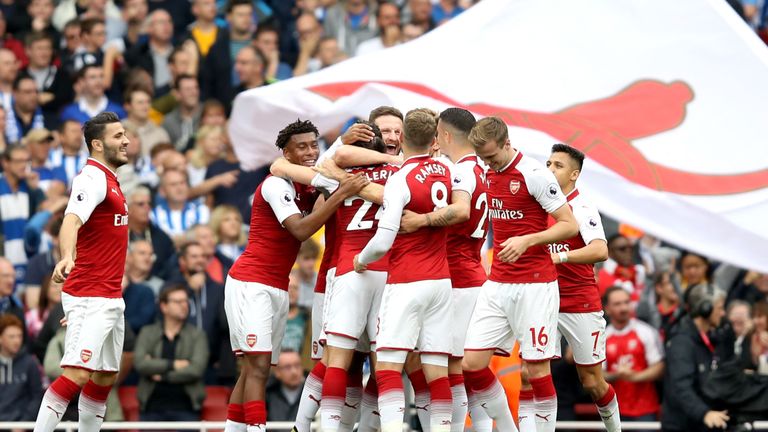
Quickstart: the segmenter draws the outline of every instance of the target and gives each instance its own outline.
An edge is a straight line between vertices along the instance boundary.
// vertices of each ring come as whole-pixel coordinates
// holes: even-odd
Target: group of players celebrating
[[[592,397],[608,431],[620,431],[618,404],[613,389],[604,379],[600,367],[605,358],[604,322],[593,266],[608,255],[600,216],[575,187],[585,155],[568,145],[555,144],[546,166],[511,147],[506,124],[494,116],[477,121],[469,111],[451,107],[438,114],[427,109],[414,109],[404,116],[392,106],[373,109],[367,122],[358,122],[320,156],[317,130],[311,122],[298,120],[280,130],[275,144],[284,152],[254,195],[247,248],[228,273],[225,289],[225,306],[233,352],[243,358],[241,372],[230,399],[226,432],[266,431],[265,387],[271,366],[277,362],[289,307],[287,283],[301,243],[325,225],[325,247],[314,298],[312,353],[316,363],[304,386],[294,431],[307,432],[319,409],[321,431],[366,431],[401,432],[406,405],[402,377],[404,370],[410,379],[422,428],[435,432],[462,431],[468,412],[475,431],[517,431],[504,389],[488,366],[493,355],[509,355],[518,341],[524,380],[518,416],[520,431],[555,431],[557,401],[548,361],[557,356],[561,334],[571,347],[582,384]],[[95,230],[120,235],[115,200],[123,194],[110,192],[113,171],[120,163],[121,127],[116,118],[85,138],[92,153],[88,182],[76,179],[64,223],[69,233],[62,229],[62,258],[53,277],[66,280],[63,292],[74,299],[103,298],[103,306],[63,301],[68,322],[63,375],[47,391],[34,431],[51,432],[72,395],[84,386],[80,414],[94,412],[83,430],[99,430],[103,392],[114,380],[122,319],[109,321],[110,313],[88,314],[88,308],[122,310],[108,303],[113,291],[91,292],[77,270],[87,266],[89,233]],[[488,276],[480,259],[490,220],[493,231],[494,259]],[[362,366],[368,356],[373,373],[363,389]],[[96,319],[107,329],[83,338]],[[93,216],[114,213],[114,228]],[[71,260],[77,242],[77,263]]]

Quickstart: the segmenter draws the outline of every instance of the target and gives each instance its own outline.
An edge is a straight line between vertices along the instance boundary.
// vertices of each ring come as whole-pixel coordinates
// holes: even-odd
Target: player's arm
[[[599,212],[594,207],[585,205],[573,207],[573,214],[579,226],[579,233],[583,241],[586,246],[582,248],[565,252],[554,253],[550,254],[554,264],[559,264],[567,262],[579,264],[593,264],[605,261],[608,256],[607,242]]]
[[[73,181],[72,189],[59,235],[61,259],[54,268],[52,279],[58,283],[62,283],[74,267],[76,247],[79,229],[87,222],[97,205],[103,201],[106,196],[106,178],[100,170],[84,169]]]
[[[341,168],[331,159],[327,159],[322,163],[313,168],[320,176],[338,181],[340,181],[350,176],[348,172]],[[369,183],[357,194],[362,198],[373,203],[380,204],[383,202],[384,187],[376,183]],[[313,186],[317,180],[317,176],[313,181]]]
[[[293,164],[283,157],[279,157],[270,167],[270,171],[272,175],[306,185],[311,185],[313,179],[317,174],[312,168],[301,165]]]
[[[460,190],[451,192],[451,204],[438,210],[424,214],[420,214],[405,210],[401,219],[400,230],[401,233],[409,233],[414,232],[424,227],[442,227],[462,223],[470,218],[471,196],[465,191]]]
[[[283,226],[298,240],[303,242],[315,233],[348,197],[359,194],[358,193],[368,182],[365,176],[358,174],[347,179],[341,182],[338,190],[326,199],[325,203],[304,218],[298,211],[289,216],[282,221]]]
[[[336,152],[333,159],[339,167],[346,167],[363,166],[387,163],[397,165],[402,164],[402,157],[390,155],[367,149],[354,146],[341,146]]]
[[[403,209],[410,199],[410,193],[406,184],[398,177],[390,178],[384,189],[384,197],[383,212],[378,224],[377,230],[374,236],[360,253],[354,257],[353,264],[356,272],[363,272],[367,267],[367,265],[380,259],[391,249],[397,235],[400,225],[400,220]]]

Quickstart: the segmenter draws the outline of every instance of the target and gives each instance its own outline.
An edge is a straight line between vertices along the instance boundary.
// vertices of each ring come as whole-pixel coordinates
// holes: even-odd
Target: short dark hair
[[[278,29],[274,26],[269,24],[263,24],[258,26],[253,36],[253,39],[257,39],[261,34],[265,33],[272,32],[277,34],[279,39],[279,33]]]
[[[226,13],[228,14],[232,12],[235,7],[240,6],[249,6],[252,8],[254,7],[253,2],[250,0],[230,0],[227,2],[226,9]]]
[[[142,92],[148,95],[151,100],[152,94],[148,90],[140,86],[135,86],[135,85],[126,89],[124,93],[123,99],[126,104],[131,104],[133,97],[134,93],[138,92]]]
[[[168,58],[168,63],[174,63],[175,61],[175,57],[180,53],[186,52],[182,45],[177,45],[179,46],[174,47],[170,54]]]
[[[368,120],[370,122],[374,122],[377,118],[388,115],[394,116],[400,119],[401,121],[405,119],[401,111],[396,108],[389,106],[379,106],[370,112]]]
[[[34,31],[27,34],[24,39],[25,47],[29,48],[33,44],[40,41],[45,40],[49,41],[53,46],[53,37],[49,34],[43,31]]]
[[[161,291],[158,297],[158,302],[164,304],[168,303],[170,294],[174,292],[181,291],[187,292],[187,288],[182,284],[171,284],[164,287]]]
[[[629,293],[623,288],[619,286],[610,286],[604,293],[601,299],[601,300],[603,307],[607,306],[608,303],[610,298],[613,293],[618,291],[623,292],[629,295]]]
[[[13,82],[12,87],[13,91],[14,91],[18,90],[21,82],[27,80],[32,80],[35,84],[35,88],[37,88],[36,83],[33,77],[27,73],[25,72],[20,72],[16,77]]]
[[[178,75],[175,79],[173,84],[175,90],[178,90],[182,81],[187,80],[192,80],[197,81],[197,78],[192,75],[184,73]]]
[[[607,240],[607,246],[610,248],[613,243],[617,240],[623,238],[629,240],[629,238],[624,235],[620,233],[618,233],[611,235]]]
[[[179,249],[179,257],[186,257],[189,248],[194,247],[202,247],[201,243],[198,243],[200,242],[194,240],[190,240],[182,244]]]
[[[80,123],[76,120],[71,119],[67,119],[67,120],[62,121],[59,125],[57,129],[59,133],[63,133],[66,129],[67,125],[73,123],[77,125],[79,129],[80,127]]]
[[[24,151],[28,151],[27,147],[21,144],[9,144],[6,148],[4,152],[2,154],[3,159],[7,161],[11,160],[12,153],[23,150]]]
[[[100,24],[105,25],[105,21],[97,18],[89,18],[83,19],[80,23],[80,34],[86,33],[90,34],[96,26]]]
[[[81,67],[77,72],[75,77],[77,81],[78,80],[83,79],[86,75],[88,70],[96,68],[103,69],[103,66],[100,64],[86,64]]]
[[[103,140],[106,127],[106,125],[114,123],[119,123],[120,119],[116,113],[105,111],[86,121],[82,129],[89,152],[92,152],[92,140]]]
[[[351,145],[375,151],[382,153],[386,152],[386,146],[383,140],[382,134],[380,128],[374,123],[369,121],[361,120],[357,120],[354,124],[364,124],[370,127],[374,134],[374,138],[369,141],[357,141],[351,144]]]
[[[302,121],[301,119],[297,119],[296,121],[289,124],[279,131],[276,141],[276,146],[281,149],[284,149],[293,135],[305,133],[314,133],[316,137],[319,136],[319,132],[315,125],[311,121],[307,120]]]
[[[575,161],[577,165],[579,170],[582,170],[585,154],[579,150],[571,146],[561,143],[557,143],[552,146],[551,153],[566,153],[571,159]]]
[[[456,107],[450,107],[441,112],[439,116],[439,120],[441,123],[445,123],[458,132],[459,132],[465,140],[476,123],[476,120],[473,114],[468,110]]]
[[[62,30],[62,31],[68,28],[73,28],[75,27],[80,28],[81,26],[81,22],[78,18],[74,18],[67,21]]]

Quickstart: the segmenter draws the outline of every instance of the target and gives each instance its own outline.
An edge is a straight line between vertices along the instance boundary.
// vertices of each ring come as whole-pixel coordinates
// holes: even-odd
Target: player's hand
[[[551,261],[552,259],[553,264],[560,264],[560,262],[559,255],[556,253],[550,253]]]
[[[63,283],[66,279],[74,267],[75,264],[73,259],[69,258],[62,258],[56,265],[53,272],[52,280],[57,283]]]
[[[189,366],[190,364],[189,360],[184,359],[180,359],[178,360],[174,360],[173,365],[174,370],[178,370],[183,369]]]
[[[349,145],[359,141],[370,142],[375,136],[371,127],[365,124],[361,123],[355,123],[340,137],[343,144],[345,145]]]
[[[273,176],[280,177],[285,177],[285,170],[282,168],[287,164],[291,164],[283,157],[279,157],[271,164],[270,168],[270,172]]]
[[[498,255],[498,259],[503,262],[514,263],[530,246],[527,236],[518,236],[516,237],[511,237],[501,243],[502,249]]]
[[[39,173],[30,169],[30,170],[25,173],[25,177],[27,184],[27,186],[31,189],[38,189],[39,187]]]
[[[724,429],[727,427],[727,423],[730,418],[727,413],[727,411],[719,411],[709,410],[705,415],[703,420],[705,424],[708,428],[717,428]]]
[[[401,219],[399,233],[410,233],[414,232],[423,227],[427,226],[426,215],[413,212],[409,210],[404,210]]]
[[[337,165],[335,161],[329,158],[313,168],[314,171],[325,177],[339,181],[345,179],[348,175],[348,173]]]
[[[60,324],[62,327],[66,327],[68,325],[68,321],[65,315],[64,317],[60,319]]]
[[[353,261],[354,270],[358,273],[362,273],[367,270],[367,265],[359,262],[359,254],[358,254],[354,256]]]
[[[341,196],[346,197],[357,195],[369,182],[366,176],[361,173],[359,173],[348,177],[340,182],[340,186],[337,192],[341,194]]]

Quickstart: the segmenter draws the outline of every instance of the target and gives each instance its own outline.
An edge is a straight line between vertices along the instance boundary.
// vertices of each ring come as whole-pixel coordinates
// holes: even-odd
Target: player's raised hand
[[[53,272],[52,280],[57,283],[63,283],[66,279],[70,273],[74,266],[74,260],[70,258],[62,258],[56,265]]]
[[[425,215],[413,212],[409,210],[404,210],[401,219],[399,233],[410,233],[414,232],[423,227],[427,225],[426,219]]]
[[[372,130],[368,125],[361,123],[355,123],[347,129],[347,130],[340,138],[343,144],[347,145],[352,144],[359,141],[363,141],[368,142],[372,140],[375,136]]]
[[[367,265],[359,262],[359,254],[358,254],[354,256],[353,260],[353,264],[355,272],[360,273],[362,273],[367,270]]]
[[[355,195],[366,186],[367,186],[369,182],[366,176],[361,173],[359,173],[348,177],[340,182],[340,186],[337,192],[341,194],[341,196],[348,197]]]
[[[339,181],[347,177],[347,172],[341,168],[330,158],[328,158],[318,165],[312,168],[314,171],[325,177],[333,179]]]
[[[498,257],[502,262],[507,262],[511,263],[514,262],[528,249],[529,245],[527,238],[524,236],[518,236],[516,237],[511,237],[504,241],[501,245],[504,248],[499,252]]]

